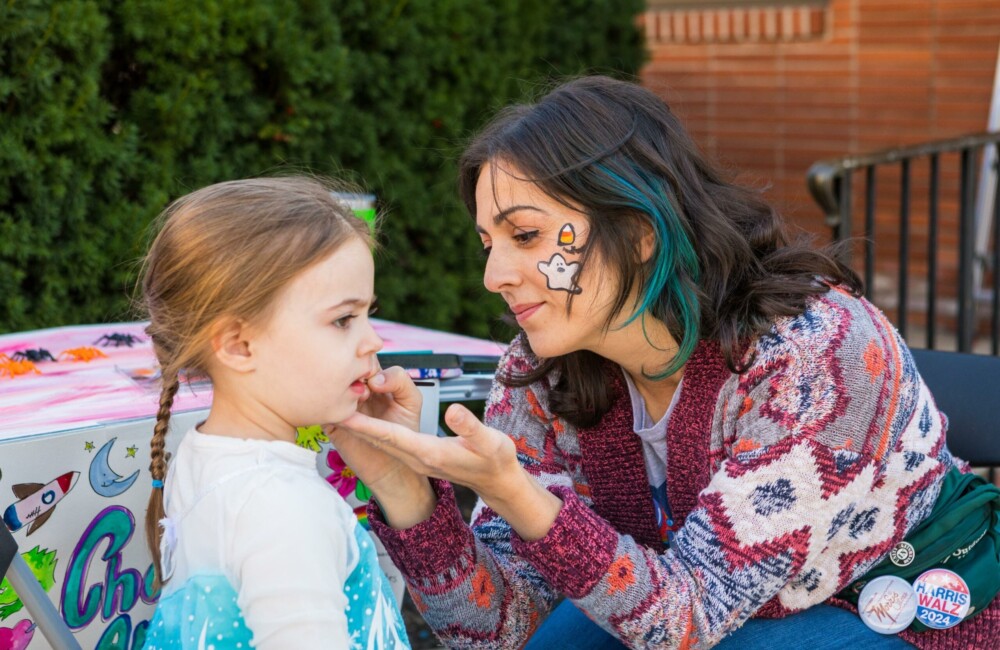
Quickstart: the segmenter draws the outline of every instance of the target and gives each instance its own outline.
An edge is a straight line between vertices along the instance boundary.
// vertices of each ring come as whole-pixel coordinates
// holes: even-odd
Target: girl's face
[[[602,353],[605,337],[603,327],[617,290],[617,281],[596,256],[591,256],[585,269],[580,266],[583,249],[588,244],[589,223],[584,214],[569,208],[548,196],[531,182],[518,179],[519,173],[511,166],[488,164],[481,168],[476,191],[476,229],[488,254],[484,279],[486,288],[504,298],[528,338],[533,351],[541,357],[553,357],[584,349]],[[567,314],[567,301],[573,295],[572,310]]]
[[[273,314],[262,330],[252,340],[253,351],[257,356],[253,390],[262,402],[285,425],[300,426],[340,422],[354,412],[360,399],[367,394],[367,386],[361,382],[377,372],[376,355],[383,343],[372,327],[369,316],[374,298],[374,266],[371,252],[360,239],[353,237],[330,256],[305,270],[290,282],[277,296]]]

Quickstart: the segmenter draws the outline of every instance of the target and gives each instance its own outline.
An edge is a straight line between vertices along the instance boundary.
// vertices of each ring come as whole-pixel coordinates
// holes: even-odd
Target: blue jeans
[[[821,604],[783,619],[751,619],[715,647],[724,650],[773,650],[785,648],[807,648],[811,650],[838,650],[848,647],[852,650],[885,649],[911,650],[913,646],[895,636],[881,635],[869,629],[856,614],[836,607]],[[593,622],[568,600],[564,600],[547,618],[525,646],[525,650],[620,650],[626,646]]]

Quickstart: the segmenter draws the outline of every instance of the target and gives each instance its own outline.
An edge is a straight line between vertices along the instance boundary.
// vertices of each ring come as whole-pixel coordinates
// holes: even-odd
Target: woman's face
[[[548,196],[531,182],[518,179],[519,172],[510,166],[492,163],[482,166],[476,190],[476,228],[488,254],[484,278],[485,288],[502,296],[525,332],[534,352],[542,357],[553,357],[584,349],[599,352],[604,338],[603,326],[618,289],[614,274],[607,271],[599,258],[592,255],[585,270],[580,265],[589,234],[589,223],[585,215],[564,205]],[[572,310],[567,314],[567,300],[573,295]]]

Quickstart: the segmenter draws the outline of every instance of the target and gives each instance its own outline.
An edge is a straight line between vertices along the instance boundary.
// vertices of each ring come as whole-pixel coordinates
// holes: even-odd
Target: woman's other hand
[[[383,454],[391,456],[418,474],[447,480],[473,489],[526,540],[539,539],[547,533],[562,505],[561,500],[538,484],[519,464],[514,443],[506,434],[484,425],[464,406],[453,404],[446,410],[445,423],[456,433],[455,437],[444,438],[416,433],[408,428],[358,412],[343,422],[343,426]]]

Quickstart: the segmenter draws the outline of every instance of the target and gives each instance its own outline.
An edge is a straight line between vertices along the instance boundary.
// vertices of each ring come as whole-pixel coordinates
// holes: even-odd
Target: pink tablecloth
[[[143,331],[144,323],[119,323],[113,324],[75,326],[0,335],[0,366],[0,440],[43,434],[103,424],[107,422],[149,417],[156,413],[159,394],[156,364],[149,341]],[[428,351],[466,355],[500,355],[505,347],[489,341],[374,319],[375,328],[385,342],[383,352]],[[182,386],[175,400],[175,412],[206,408],[211,400],[211,386],[206,384]]]

